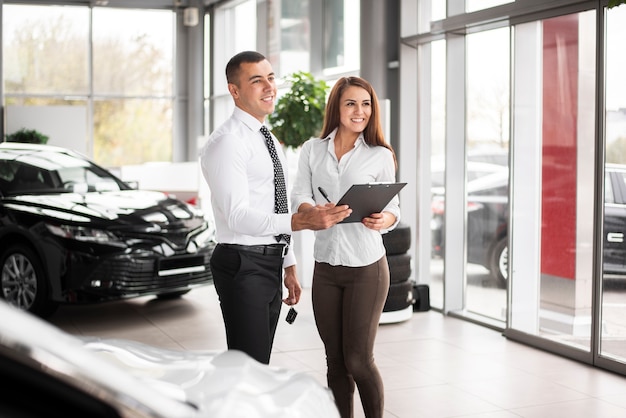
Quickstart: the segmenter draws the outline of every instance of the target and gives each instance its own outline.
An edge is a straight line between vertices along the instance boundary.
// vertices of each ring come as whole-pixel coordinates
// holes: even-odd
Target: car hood
[[[162,192],[131,190],[110,192],[72,193],[34,195],[20,195],[3,198],[3,203],[6,208],[17,211],[27,212],[45,217],[79,223],[83,222],[89,223],[93,226],[104,223],[110,227],[113,222],[119,227],[134,225],[165,225],[179,222],[188,223],[193,220],[199,224],[203,217],[200,211],[176,199],[171,198]]]
[[[331,393],[312,377],[306,374],[263,365],[242,352],[234,350],[222,351],[179,351],[163,349],[128,340],[82,337],[86,349],[121,368],[149,386],[181,401],[196,406],[203,417],[224,418],[240,417],[244,418],[289,417],[332,418],[338,415]]]
[[[238,417],[253,418],[298,418],[339,417],[331,392],[308,374],[267,366],[238,351],[178,351],[159,348],[128,340],[73,336],[30,314],[8,305],[0,299],[0,354],[20,363],[41,371],[77,388],[84,390],[125,412],[121,416],[145,417],[226,418]]]

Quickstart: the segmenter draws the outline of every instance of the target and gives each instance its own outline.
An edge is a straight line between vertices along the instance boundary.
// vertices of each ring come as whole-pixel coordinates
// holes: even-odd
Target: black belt
[[[240,251],[250,252],[262,255],[271,256],[279,256],[283,257],[287,255],[289,247],[290,246],[283,244],[257,245],[250,245],[228,244],[220,244],[228,248]]]

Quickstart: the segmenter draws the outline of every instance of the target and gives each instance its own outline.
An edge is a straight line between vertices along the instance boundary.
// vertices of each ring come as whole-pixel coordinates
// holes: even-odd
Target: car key
[[[295,320],[298,313],[293,307],[290,307],[286,317],[286,322],[290,323],[288,324],[293,324],[293,323]]]

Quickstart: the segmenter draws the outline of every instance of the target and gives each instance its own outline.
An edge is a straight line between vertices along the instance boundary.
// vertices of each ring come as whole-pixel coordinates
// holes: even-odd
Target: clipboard
[[[363,218],[368,216],[373,213],[381,212],[387,205],[400,191],[408,183],[370,183],[368,184],[358,184],[352,185],[344,195],[337,201],[337,206],[344,205],[348,205],[352,210],[351,215],[339,223],[361,222]]]

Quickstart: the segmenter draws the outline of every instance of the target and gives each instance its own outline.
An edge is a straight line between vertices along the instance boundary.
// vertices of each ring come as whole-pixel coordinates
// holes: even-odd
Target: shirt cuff
[[[399,212],[397,213],[394,211],[389,210],[388,212],[393,214],[396,218],[395,222],[392,225],[385,229],[381,229],[380,231],[382,235],[383,234],[387,233],[396,228],[398,224],[400,221],[400,214]]]
[[[289,250],[283,261],[283,268],[286,268],[291,266],[296,265],[296,258],[294,250],[291,244]]]
[[[291,221],[292,215],[289,213],[285,214],[280,214],[276,216],[278,216],[278,220],[277,227],[278,227],[277,232],[283,234],[291,234],[293,233],[291,225]]]

